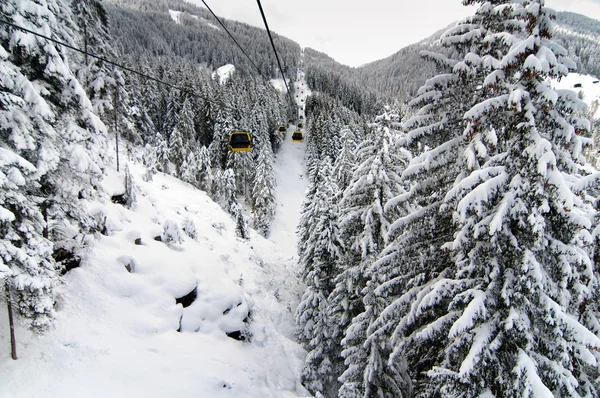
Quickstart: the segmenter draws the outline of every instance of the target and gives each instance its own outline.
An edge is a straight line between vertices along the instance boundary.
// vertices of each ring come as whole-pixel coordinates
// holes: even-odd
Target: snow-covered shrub
[[[171,220],[166,220],[163,226],[162,242],[167,243],[183,243],[183,237],[178,225],[175,221]]]
[[[191,218],[187,217],[183,222],[182,224],[182,228],[185,234],[191,238],[195,240],[195,238],[196,240],[198,235],[196,226],[194,222]]]

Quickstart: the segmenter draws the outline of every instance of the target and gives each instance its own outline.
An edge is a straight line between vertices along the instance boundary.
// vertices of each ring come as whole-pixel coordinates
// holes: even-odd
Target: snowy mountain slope
[[[176,179],[159,173],[149,182],[142,181],[143,167],[132,166],[138,199],[133,212],[118,204],[91,202],[88,207],[90,214],[106,218],[107,234],[96,237],[80,267],[67,273],[58,305],[56,328],[38,339],[20,326],[17,330],[19,360],[13,362],[9,356],[8,333],[0,333],[0,375],[0,397],[42,397],[283,397],[306,396],[297,380],[303,364],[304,352],[293,340],[294,325],[293,315],[301,289],[294,275],[293,264],[277,246],[252,231],[248,241],[236,238],[233,219],[203,193]],[[181,235],[181,242],[164,243],[164,226],[175,221]],[[105,190],[114,194],[122,191],[122,177],[113,173],[105,181]],[[197,299],[185,309],[174,300],[192,291],[197,286]],[[237,341],[225,333],[241,331],[250,335],[250,342]],[[188,232],[193,222],[198,235],[194,240],[180,231],[186,219]],[[0,330],[8,331],[6,309],[0,309]],[[153,240],[162,234],[163,242]],[[141,245],[134,244],[141,237]]]

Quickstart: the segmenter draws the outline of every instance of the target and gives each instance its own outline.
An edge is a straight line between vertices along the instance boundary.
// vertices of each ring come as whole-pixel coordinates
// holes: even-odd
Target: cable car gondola
[[[295,131],[292,135],[292,141],[295,142],[303,142],[304,136],[302,132],[300,131]]]
[[[303,128],[304,126],[302,122],[301,122],[297,124],[298,128]]]
[[[250,132],[246,131],[234,131],[230,133],[228,144],[230,148],[233,152],[246,152],[252,150],[252,141]]]
[[[282,134],[284,134],[286,131],[287,130],[285,126],[284,125],[280,125],[278,128],[278,132]]]

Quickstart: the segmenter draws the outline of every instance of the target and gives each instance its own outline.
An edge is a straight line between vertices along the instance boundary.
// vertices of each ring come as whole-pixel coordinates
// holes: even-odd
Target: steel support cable
[[[121,64],[109,60],[103,57],[90,53],[68,44],[28,29],[15,24],[0,17],[0,23],[7,25],[19,30],[29,33],[47,40],[75,51],[102,61],[106,63],[120,68],[126,71],[148,79],[150,80],[177,90],[188,93],[207,102],[224,108],[235,109],[233,106],[228,106],[219,102],[212,101],[197,94],[195,92],[188,88],[177,86],[133,69]]]
[[[262,73],[258,66],[254,63],[250,57],[243,48],[225,26],[222,22],[212,10],[208,5],[205,0],[201,0],[202,2],[217,21],[226,32],[229,36],[239,48],[246,57],[259,73],[259,76],[262,76]]]
[[[277,51],[267,22],[260,0],[257,0],[258,5],[270,40],[278,65],[280,71],[282,75],[287,92],[292,106],[294,106],[294,102],[290,91],[287,82]]]

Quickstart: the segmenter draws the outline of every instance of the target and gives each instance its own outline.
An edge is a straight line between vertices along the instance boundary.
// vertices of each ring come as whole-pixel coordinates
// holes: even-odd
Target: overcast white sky
[[[306,47],[310,47],[327,54],[339,62],[352,66],[357,66],[389,56],[403,47],[421,40],[459,19],[473,14],[476,8],[462,6],[461,0],[269,0],[261,0],[271,30],[289,38]],[[256,0],[204,0],[218,16],[248,23],[255,26],[264,27]],[[600,20],[600,0],[547,0],[545,4],[559,11],[572,11]],[[192,3],[203,6],[201,0],[186,0]]]

